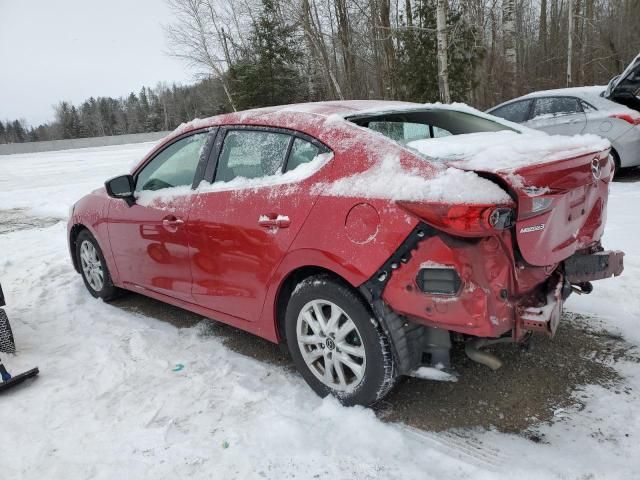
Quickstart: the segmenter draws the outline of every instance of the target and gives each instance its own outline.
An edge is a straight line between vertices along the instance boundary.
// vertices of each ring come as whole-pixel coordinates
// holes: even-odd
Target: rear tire
[[[91,233],[87,230],[82,230],[79,234],[76,240],[76,258],[85,286],[91,295],[96,298],[101,298],[106,302],[110,301],[120,296],[122,292],[120,289],[114,286],[102,252],[98,243]]]
[[[614,162],[614,178],[621,174],[625,169],[622,168],[620,158],[617,152],[613,149],[611,149],[610,153]]]
[[[286,310],[285,325],[288,348],[298,370],[309,385],[321,398],[331,394],[345,405],[372,405],[386,396],[396,384],[397,374],[389,340],[365,303],[349,286],[335,280],[328,275],[317,275],[306,279],[297,286],[291,296]],[[324,365],[330,366],[328,372]]]

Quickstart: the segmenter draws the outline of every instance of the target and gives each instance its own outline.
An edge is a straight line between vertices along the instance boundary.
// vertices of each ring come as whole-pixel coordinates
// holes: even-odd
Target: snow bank
[[[594,152],[599,152],[610,148],[610,141],[592,134],[571,136],[549,135],[543,133],[531,134],[506,131],[491,132],[476,133],[413,141],[408,143],[407,147],[432,160],[447,161],[459,161],[455,165],[464,168],[487,171],[514,170],[525,166],[570,158]]]
[[[387,155],[383,160],[367,171],[349,177],[343,178],[331,184],[318,186],[324,194],[334,196],[378,198],[394,200],[439,202],[473,204],[494,203],[509,203],[511,199],[506,192],[494,183],[480,177],[475,172],[467,172],[454,168],[443,168],[432,178],[426,178],[424,174],[406,169],[402,167],[397,157]]]

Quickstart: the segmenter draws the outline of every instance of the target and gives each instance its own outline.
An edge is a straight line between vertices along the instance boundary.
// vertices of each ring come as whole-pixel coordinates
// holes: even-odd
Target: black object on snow
[[[0,374],[2,377],[3,381],[0,384],[0,393],[4,392],[4,391],[16,386],[28,379],[36,376],[39,374],[39,370],[37,367],[28,371],[12,377],[6,370],[4,366],[0,362]],[[8,380],[4,380],[5,378]]]
[[[36,376],[40,373],[37,367],[17,375],[13,376],[8,372],[0,360],[0,393],[18,385],[28,379]],[[15,353],[15,344],[12,332],[7,315],[3,308],[0,308],[0,352],[11,353]],[[5,305],[4,295],[0,284],[0,307]]]

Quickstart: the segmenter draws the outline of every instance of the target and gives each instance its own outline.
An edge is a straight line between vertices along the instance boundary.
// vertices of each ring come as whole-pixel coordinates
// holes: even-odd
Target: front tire
[[[96,298],[101,298],[105,301],[110,301],[120,296],[121,290],[114,286],[102,252],[96,240],[88,230],[81,231],[76,240],[76,258],[85,286],[91,295]]]
[[[345,405],[371,405],[382,399],[394,387],[397,375],[389,341],[368,307],[357,293],[348,286],[327,275],[319,275],[307,279],[298,285],[291,296],[287,307],[285,321],[287,344],[296,367],[306,381],[319,396],[324,397],[330,394],[336,397]]]

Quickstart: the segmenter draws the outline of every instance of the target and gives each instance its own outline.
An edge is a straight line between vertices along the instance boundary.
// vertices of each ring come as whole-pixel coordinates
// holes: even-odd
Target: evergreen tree
[[[1,120],[0,123],[0,144],[5,143],[7,143],[6,136],[6,130],[4,125]]]
[[[407,30],[400,34],[401,46],[398,52],[397,83],[400,87],[399,96],[404,100],[419,102],[436,102],[439,98],[437,56],[436,19],[436,0],[426,0],[417,4],[413,12],[413,19],[419,23],[419,28]],[[452,101],[466,101],[473,86],[473,75],[475,63],[479,60],[478,55],[474,55],[474,40],[472,27],[465,23],[460,12],[455,8],[449,8],[447,12],[447,23],[449,35],[455,25],[456,37],[449,40],[448,57],[449,84]]]
[[[295,26],[283,24],[277,14],[274,0],[262,0],[263,8],[259,18],[254,27],[251,39],[252,52],[241,61],[231,66],[228,75],[231,80],[233,97],[238,109],[284,104],[299,101],[302,95],[301,86],[305,84],[302,79],[299,70],[301,54],[295,35]]]
[[[14,136],[14,140],[16,143],[20,143],[24,142],[26,137],[26,133],[24,128],[19,120],[15,120],[13,123]]]

